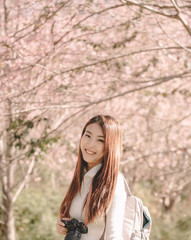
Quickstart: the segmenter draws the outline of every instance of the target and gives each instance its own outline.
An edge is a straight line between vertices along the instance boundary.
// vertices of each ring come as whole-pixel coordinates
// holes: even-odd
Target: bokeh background
[[[58,240],[64,238],[56,233],[56,222],[60,205],[72,176],[77,158],[78,146],[82,128],[88,119],[97,114],[110,114],[118,119],[123,128],[123,153],[120,168],[129,183],[132,193],[141,198],[150,210],[153,222],[151,236],[151,240],[191,240],[191,84],[191,2],[176,0],[130,0],[75,0],[71,1],[51,0],[1,0],[0,5],[0,177],[1,182],[0,199],[1,203],[0,214],[0,240]]]

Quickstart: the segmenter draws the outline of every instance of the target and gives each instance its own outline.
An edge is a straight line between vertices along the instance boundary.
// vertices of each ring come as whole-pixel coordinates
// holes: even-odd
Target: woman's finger
[[[57,228],[57,232],[60,234],[66,234],[67,232],[67,228],[65,228],[65,224],[60,220],[57,220],[56,226]]]

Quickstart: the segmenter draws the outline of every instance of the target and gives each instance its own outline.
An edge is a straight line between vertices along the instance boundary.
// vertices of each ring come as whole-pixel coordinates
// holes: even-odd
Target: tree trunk
[[[4,227],[5,239],[8,240],[15,240],[15,234],[14,217],[13,208],[12,197],[10,193],[11,192],[5,192],[4,190],[3,195],[3,199],[2,203],[3,209],[3,217]]]
[[[15,230],[14,221],[13,200],[13,183],[14,177],[13,173],[14,169],[14,163],[11,159],[11,135],[10,131],[11,117],[11,103],[8,99],[5,104],[5,110],[4,112],[8,113],[7,117],[5,117],[5,121],[3,125],[3,133],[1,137],[1,159],[0,157],[1,165],[1,174],[0,174],[2,189],[2,217],[3,227],[5,238],[5,240],[15,240]]]

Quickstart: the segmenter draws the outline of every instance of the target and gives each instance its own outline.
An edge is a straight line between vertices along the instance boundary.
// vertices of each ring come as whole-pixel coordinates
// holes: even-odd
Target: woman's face
[[[92,123],[87,126],[86,130],[81,139],[80,146],[83,157],[83,159],[87,162],[88,166],[88,170],[102,162],[104,154],[104,136],[103,131],[99,124],[97,123]]]

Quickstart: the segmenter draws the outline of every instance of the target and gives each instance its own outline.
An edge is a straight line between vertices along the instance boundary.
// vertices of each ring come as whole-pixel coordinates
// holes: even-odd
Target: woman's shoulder
[[[124,184],[125,184],[125,180],[123,179],[125,179],[122,173],[120,172],[118,172],[117,183]]]
[[[123,192],[124,194],[131,195],[129,187],[127,182],[124,176],[120,171],[118,174],[116,188],[116,193],[120,192],[121,193]]]
[[[125,185],[124,176],[122,175],[123,174],[119,172],[117,177],[117,181],[115,191],[115,195],[118,194],[125,193]]]

